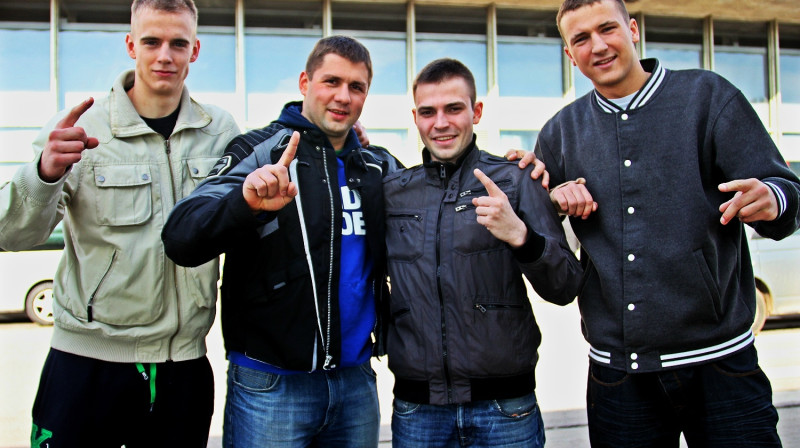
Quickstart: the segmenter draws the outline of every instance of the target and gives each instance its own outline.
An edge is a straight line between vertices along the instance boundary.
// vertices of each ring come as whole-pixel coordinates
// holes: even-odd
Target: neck
[[[618,99],[633,94],[642,88],[649,78],[652,73],[646,72],[639,64],[636,69],[621,83],[610,86],[595,86],[598,92],[608,99]]]
[[[138,114],[147,118],[161,118],[170,114],[176,110],[180,103],[181,95],[182,91],[178,91],[177,95],[164,96],[160,95],[155,95],[143,92],[142,89],[137,89],[136,82],[133,87],[126,92]]]

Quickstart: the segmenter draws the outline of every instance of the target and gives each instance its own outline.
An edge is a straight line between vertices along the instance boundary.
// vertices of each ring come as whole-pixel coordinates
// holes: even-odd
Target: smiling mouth
[[[329,112],[336,116],[339,116],[344,117],[350,114],[349,113],[349,112],[345,110],[335,109],[328,109]]]
[[[432,140],[435,141],[440,142],[444,142],[449,141],[455,138],[454,134],[450,136],[444,136],[432,137]]]
[[[597,66],[601,65],[605,65],[611,62],[616,59],[616,55],[612,57],[607,58],[594,62],[593,66],[594,65]]]

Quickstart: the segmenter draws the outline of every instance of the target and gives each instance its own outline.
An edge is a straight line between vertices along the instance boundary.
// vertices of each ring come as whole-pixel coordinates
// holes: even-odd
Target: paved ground
[[[586,370],[588,365],[587,346],[580,334],[577,307],[573,304],[566,307],[559,307],[536,300],[534,304],[535,313],[543,334],[539,364],[537,368],[537,395],[544,417],[547,433],[547,448],[583,448],[588,446],[584,407]],[[0,448],[22,447],[29,444],[30,409],[52,329],[21,322],[4,322],[0,316],[0,358],[3,362],[0,372]],[[775,393],[774,400],[780,415],[779,429],[785,447],[800,447],[800,335],[800,329],[779,329],[764,332],[755,339],[761,365],[771,380]],[[212,423],[209,447],[221,448],[221,433],[225,391],[226,366],[219,327],[215,325],[208,338],[209,354],[216,380],[215,414]],[[382,446],[390,446],[391,391],[393,380],[384,360],[372,362],[377,373],[382,422]]]

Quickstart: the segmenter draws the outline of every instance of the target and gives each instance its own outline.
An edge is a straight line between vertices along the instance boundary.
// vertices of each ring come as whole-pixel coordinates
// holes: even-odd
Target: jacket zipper
[[[493,310],[516,309],[521,309],[523,305],[505,304],[482,304],[478,303],[474,305],[475,309],[480,311],[481,313],[485,313],[489,310]]]
[[[332,358],[330,354],[331,313],[332,295],[331,287],[334,268],[334,243],[336,226],[333,224],[336,223],[333,193],[331,185],[331,181],[328,169],[326,148],[322,146],[323,163],[326,179],[326,183],[329,196],[331,216],[330,236],[328,277],[327,288],[327,311],[326,334],[323,342],[325,354],[325,358],[323,366],[323,370],[327,370],[337,367],[331,364]]]
[[[441,225],[444,208],[444,200],[446,196],[446,181],[447,177],[445,168],[441,165],[439,176],[442,183],[445,188],[442,198],[437,219],[436,236],[436,268],[437,292],[439,297],[440,311],[440,319],[442,346],[442,355],[444,378],[449,403],[453,403],[453,392],[450,378],[449,365],[449,355],[448,351],[444,296],[442,292],[441,275]]]
[[[412,219],[417,221],[421,221],[421,216],[417,214],[388,214],[386,219]]]
[[[466,190],[459,193],[459,199],[469,195],[481,193],[486,191],[486,187],[478,187],[480,188],[470,189]],[[503,179],[496,182],[497,187],[511,183],[511,179]]]
[[[180,330],[181,326],[180,298],[177,284],[178,268],[176,264],[173,264],[173,277],[175,285],[176,325],[174,333],[170,337],[168,347],[167,360],[171,360],[173,342],[175,338]],[[175,190],[175,186],[173,168],[170,157],[171,153],[171,142],[169,138],[167,138],[164,143],[165,147],[165,151],[169,173],[170,190],[172,194],[172,203],[171,205],[173,208],[177,201],[178,194]]]
[[[91,296],[87,304],[87,316],[88,322],[93,322],[93,305],[95,297],[97,293],[100,289],[107,278],[110,272],[114,262],[117,254],[117,249],[112,254],[111,260],[106,269],[100,281]]]

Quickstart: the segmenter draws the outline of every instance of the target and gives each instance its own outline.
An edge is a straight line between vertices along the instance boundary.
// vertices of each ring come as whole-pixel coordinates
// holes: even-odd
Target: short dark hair
[[[335,54],[353,63],[365,63],[368,73],[368,83],[371,84],[372,77],[373,73],[371,59],[368,49],[362,44],[352,37],[339,35],[322,38],[317,43],[309,55],[306,64],[305,71],[310,80],[313,76],[313,72],[322,65],[324,58],[327,54]]]
[[[131,12],[132,18],[140,9],[147,8],[159,11],[163,11],[175,13],[183,11],[189,11],[195,22],[197,22],[198,12],[195,4],[193,0],[134,0],[131,7]]]
[[[470,91],[470,99],[473,107],[476,103],[476,87],[474,77],[470,70],[461,62],[455,59],[449,58],[441,58],[428,63],[419,73],[414,80],[411,93],[415,94],[419,84],[437,84],[453,78],[459,77],[464,79]]]
[[[557,26],[564,42],[567,43],[567,36],[564,36],[561,27],[561,21],[565,13],[576,10],[582,7],[601,2],[606,0],[565,0],[560,7],[556,18]],[[615,2],[618,8],[623,15],[623,17],[628,23],[630,20],[630,16],[625,5],[624,0],[607,0]]]

